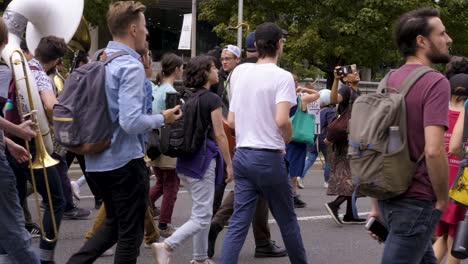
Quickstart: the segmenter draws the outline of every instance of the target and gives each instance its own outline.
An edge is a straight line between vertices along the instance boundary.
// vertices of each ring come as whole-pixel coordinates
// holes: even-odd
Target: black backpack
[[[183,117],[171,124],[167,124],[160,129],[160,149],[161,153],[167,156],[174,157],[186,156],[194,153],[202,147],[206,140],[207,134],[209,129],[203,126],[203,123],[201,119],[200,100],[199,100],[201,96],[209,91],[206,89],[198,89],[186,88],[181,94],[181,98],[186,102],[182,107]]]
[[[110,146],[113,133],[112,122],[109,114],[105,89],[105,70],[106,64],[118,57],[129,54],[126,51],[120,51],[116,52],[107,57],[103,50],[98,50],[89,63],[81,67],[74,70],[68,77],[64,84],[63,92],[59,98],[58,103],[53,108],[53,120],[55,140],[60,144],[66,147],[77,154],[94,154],[102,152]]]

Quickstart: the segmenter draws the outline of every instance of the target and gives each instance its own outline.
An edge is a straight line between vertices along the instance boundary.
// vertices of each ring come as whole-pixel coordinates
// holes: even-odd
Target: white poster
[[[307,110],[308,114],[313,115],[315,115],[315,135],[320,134],[321,129],[320,122],[320,100],[321,99],[317,100],[308,104],[307,106]]]
[[[191,48],[191,26],[192,14],[184,14],[183,23],[180,38],[178,49],[183,50],[190,50]]]

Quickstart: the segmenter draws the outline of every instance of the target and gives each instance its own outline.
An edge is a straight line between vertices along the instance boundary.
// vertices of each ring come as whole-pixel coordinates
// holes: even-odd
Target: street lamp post
[[[237,33],[237,46],[238,46],[241,51],[242,49],[242,34],[243,26],[242,28],[243,20],[243,0],[239,0],[238,5],[238,25],[239,25]]]
[[[197,18],[197,5],[196,0],[192,0],[192,13],[191,32],[191,56],[192,58],[196,56],[196,48],[197,22],[196,24]]]

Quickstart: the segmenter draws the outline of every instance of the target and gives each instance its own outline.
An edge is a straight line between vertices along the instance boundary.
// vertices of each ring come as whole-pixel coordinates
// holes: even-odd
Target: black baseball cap
[[[464,96],[468,96],[468,74],[461,73],[459,74],[453,75],[449,80],[451,88],[451,94],[453,95]],[[463,88],[464,89],[459,89],[459,88]]]

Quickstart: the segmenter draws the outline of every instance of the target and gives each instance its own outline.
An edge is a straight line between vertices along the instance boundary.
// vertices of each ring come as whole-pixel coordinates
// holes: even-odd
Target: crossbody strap
[[[462,146],[464,158],[467,158],[467,154],[465,146],[467,144],[468,138],[468,126],[467,128],[468,120],[468,101],[466,101],[464,105],[464,118],[463,129],[462,142]]]

